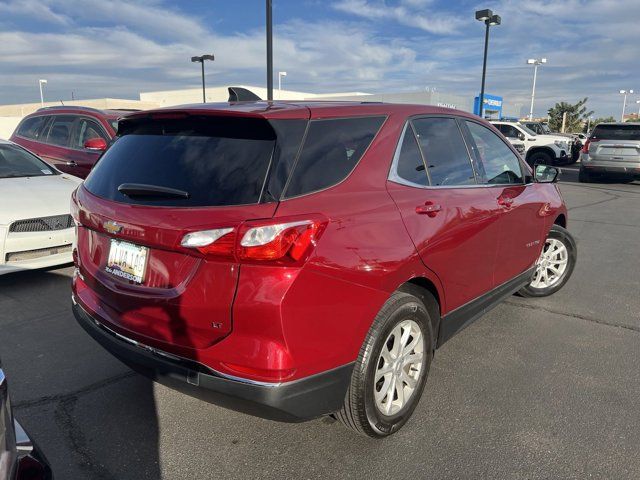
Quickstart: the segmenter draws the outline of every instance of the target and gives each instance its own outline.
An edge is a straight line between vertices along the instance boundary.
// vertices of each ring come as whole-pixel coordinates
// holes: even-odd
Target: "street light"
[[[490,26],[501,25],[501,18],[499,15],[495,15],[490,9],[475,11],[475,16],[476,20],[484,22],[486,26],[484,50],[482,80],[481,91],[479,101],[479,113],[481,117],[483,117],[484,103],[484,96],[486,72],[487,55],[488,51],[489,30]]]
[[[538,66],[548,63],[546,58],[541,58],[539,59],[528,59],[527,64],[534,65],[534,72],[532,92],[531,99],[531,103],[529,117],[529,121],[533,120],[533,113],[535,94],[536,81],[537,77],[537,72]]]
[[[282,71],[278,72],[278,84],[279,94],[279,98],[282,99],[282,95],[281,93],[282,87],[282,77],[286,77],[287,76],[287,72],[285,71]]]
[[[39,84],[41,103],[41,107],[45,106],[44,105],[43,90],[43,84],[47,84],[47,80],[45,79],[39,79]]]
[[[267,101],[273,101],[273,32],[272,27],[273,23],[272,18],[272,0],[266,0],[266,44],[267,78]]]
[[[638,110],[637,121],[640,121],[640,104],[640,100],[636,100],[636,104],[638,104],[639,106]]]
[[[202,79],[203,101],[203,103],[206,103],[205,82],[204,65],[204,61],[207,60],[214,61],[215,59],[213,54],[210,55],[206,54],[208,55],[196,56],[191,57],[191,61],[195,63],[197,62],[201,63]]]
[[[624,96],[623,103],[621,122],[624,122],[624,118],[626,107],[627,96],[628,94],[632,94],[635,92],[632,90],[621,90],[618,92]]]

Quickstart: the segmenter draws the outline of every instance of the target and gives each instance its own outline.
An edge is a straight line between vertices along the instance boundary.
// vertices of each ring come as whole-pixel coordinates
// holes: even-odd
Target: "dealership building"
[[[456,93],[441,92],[434,89],[427,89],[421,91],[377,93],[355,92],[317,93],[274,89],[274,99],[301,101],[312,100],[359,101],[417,104],[431,105],[478,113],[478,97],[474,98]],[[143,110],[155,108],[202,102],[202,88],[197,88],[146,92],[139,93],[139,99],[122,99],[110,98],[64,101],[64,105],[84,106],[101,109],[139,109]],[[0,138],[8,138],[23,117],[41,108],[42,104],[36,103],[0,105]],[[510,104],[498,95],[486,94],[483,101],[485,117],[496,118],[519,118],[523,104]],[[228,85],[206,87],[206,102],[225,102],[229,99]],[[264,100],[267,96],[267,91],[265,87],[246,85],[232,85],[246,88]],[[62,101],[56,102],[43,102],[45,107],[60,106]]]

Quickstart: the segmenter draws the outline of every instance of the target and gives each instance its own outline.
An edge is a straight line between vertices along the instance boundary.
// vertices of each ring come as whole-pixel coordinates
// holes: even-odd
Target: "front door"
[[[479,180],[499,207],[500,211],[499,219],[500,231],[494,276],[496,287],[518,276],[534,265],[544,244],[545,216],[545,202],[539,191],[537,184],[527,182],[524,169],[517,155],[503,139],[487,127],[474,121],[466,120],[465,125],[468,129],[470,142],[481,174]]]

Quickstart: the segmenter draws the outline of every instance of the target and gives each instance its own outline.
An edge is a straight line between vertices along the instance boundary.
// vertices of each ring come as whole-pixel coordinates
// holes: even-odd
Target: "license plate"
[[[108,259],[105,267],[105,271],[111,274],[138,284],[143,283],[145,273],[148,254],[148,248],[117,240],[111,239]]]

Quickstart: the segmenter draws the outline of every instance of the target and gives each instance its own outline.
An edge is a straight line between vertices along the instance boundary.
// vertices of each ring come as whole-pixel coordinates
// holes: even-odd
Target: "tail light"
[[[600,139],[593,139],[589,138],[591,139],[587,139],[581,151],[586,154],[587,153],[589,153],[589,148],[591,143],[600,141],[598,140]]]
[[[277,264],[290,265],[304,262],[314,249],[328,222],[326,218],[319,216],[300,218],[283,218],[260,221],[253,221],[245,222],[237,228],[222,228],[189,233],[184,236],[181,242],[182,247],[196,250],[208,257],[218,258],[222,257],[233,258],[242,262],[272,262]]]
[[[80,224],[79,211],[79,207],[77,203],[76,196],[77,189],[72,192],[70,206],[70,213],[76,225]]]

